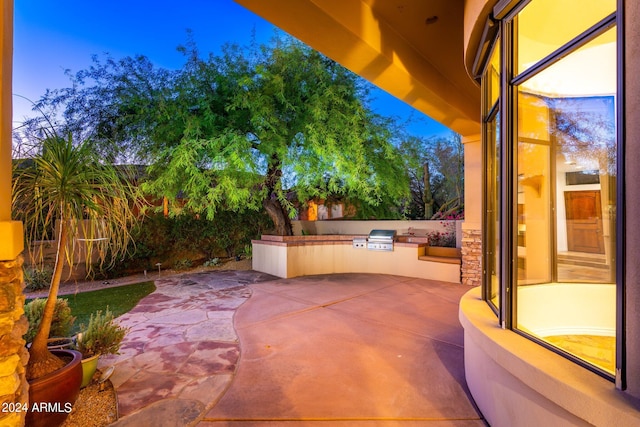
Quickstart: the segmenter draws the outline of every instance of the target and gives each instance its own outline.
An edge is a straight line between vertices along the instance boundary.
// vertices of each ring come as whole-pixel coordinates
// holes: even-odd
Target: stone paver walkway
[[[457,319],[459,298],[469,289],[461,285],[393,276],[365,274],[341,274],[282,279],[251,271],[225,271],[185,275],[156,281],[157,289],[119,321],[132,328],[122,347],[122,355],[102,360],[101,367],[115,364],[116,370],[111,379],[117,389],[121,419],[114,426],[174,426],[196,425],[200,427],[321,426],[437,426],[480,427],[486,425],[470,400],[464,377],[463,331]]]
[[[186,425],[196,419],[203,411],[211,406],[228,386],[237,367],[240,351],[238,338],[233,326],[234,311],[252,294],[248,284],[275,278],[272,276],[252,271],[220,271],[190,274],[155,280],[157,290],[141,300],[134,309],[119,318],[119,323],[131,328],[122,345],[120,355],[100,358],[100,368],[116,365],[111,380],[118,394],[120,421],[114,425],[150,425],[147,421],[140,424],[140,418],[151,412],[156,416],[164,414],[162,424],[155,425],[177,426]],[[136,412],[137,417],[127,417]]]

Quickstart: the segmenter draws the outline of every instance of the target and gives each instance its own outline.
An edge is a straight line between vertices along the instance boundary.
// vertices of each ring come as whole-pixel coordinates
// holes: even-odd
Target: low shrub
[[[427,235],[430,246],[447,247],[456,247],[456,227],[455,222],[440,222],[443,226],[444,230],[442,231],[430,231]]]
[[[38,267],[40,266],[28,266],[24,268],[24,280],[26,287],[28,291],[37,291],[41,290],[48,289],[50,285],[51,279],[53,275],[53,268],[46,266]]]
[[[244,248],[244,254],[247,259],[251,259],[252,257],[252,251],[253,247],[252,244],[246,244]]]
[[[176,261],[175,261],[173,265],[174,269],[179,271],[183,270],[187,270],[193,266],[193,261],[189,259],[180,259]]]
[[[184,268],[184,259],[190,259],[193,265],[206,260],[224,257],[231,257],[243,254],[247,255],[245,248],[251,244],[251,240],[258,238],[267,230],[274,227],[266,212],[247,211],[243,212],[219,211],[213,220],[208,220],[197,215],[184,212],[174,217],[165,217],[160,213],[148,216],[131,231],[135,244],[131,246],[129,256],[118,260],[113,268],[101,276],[106,278],[146,271],[157,270],[157,263],[177,269]]]
[[[205,267],[212,267],[216,266],[220,264],[220,259],[218,258],[213,258],[208,260],[202,265]]]
[[[58,298],[55,305],[53,318],[49,337],[68,337],[73,326],[75,319],[71,314],[71,310],[66,299]],[[27,343],[32,342],[35,336],[39,326],[47,299],[42,298],[38,298],[31,301],[25,305],[25,315],[29,323],[29,327],[27,333],[23,336]]]

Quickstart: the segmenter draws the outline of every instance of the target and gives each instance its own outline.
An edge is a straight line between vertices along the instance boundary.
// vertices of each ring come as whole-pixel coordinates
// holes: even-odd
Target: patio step
[[[460,265],[461,263],[461,258],[455,257],[439,256],[429,255],[425,255],[423,256],[419,256],[419,260],[423,261],[427,261],[443,263],[452,264],[456,264]]]

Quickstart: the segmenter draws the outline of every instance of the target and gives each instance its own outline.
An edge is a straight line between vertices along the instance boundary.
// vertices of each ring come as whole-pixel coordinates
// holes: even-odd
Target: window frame
[[[493,85],[489,69],[495,48],[499,48],[498,44],[501,39],[501,31],[496,31],[490,41],[485,63],[481,75],[481,80],[489,79],[491,84],[482,84],[482,97],[483,118],[482,122],[483,160],[483,182],[486,189],[491,178],[487,165],[495,158],[496,140],[495,135],[490,139],[490,123],[500,117],[501,88],[502,86],[501,77],[499,72],[498,91],[498,98],[491,104]],[[501,279],[500,274],[502,259],[501,255],[497,260],[498,288],[498,302],[496,306],[491,299],[491,286],[483,286],[483,298],[498,317],[501,324],[503,312],[501,308],[504,303],[500,283]],[[489,227],[484,226],[482,230],[483,254],[482,274],[484,283],[488,283],[491,279],[489,260],[487,256],[486,242],[491,241],[494,246],[493,252],[501,239],[489,236]],[[482,200],[482,207],[483,217],[485,216],[488,208],[490,195],[485,191]],[[498,59],[500,71],[502,68],[501,55]],[[500,236],[501,230],[495,230],[491,229]],[[498,120],[496,131],[501,124]],[[492,187],[499,191],[500,189],[493,185]]]
[[[490,300],[490,272],[487,265],[488,260],[483,260],[482,291],[483,298],[498,317],[499,325],[531,340],[548,349],[569,359],[588,370],[614,382],[617,389],[626,389],[626,365],[624,291],[625,228],[624,223],[624,118],[623,114],[624,96],[624,78],[623,0],[617,0],[617,10],[599,21],[519,74],[515,76],[517,52],[517,14],[534,0],[502,0],[497,3],[489,20],[499,28],[492,35],[488,49],[485,43],[481,76],[482,89],[483,181],[486,190],[488,165],[488,144],[496,144],[489,140],[488,124],[499,114],[500,154],[499,223],[500,256],[499,261],[499,303],[497,308]],[[615,375],[605,372],[589,363],[516,328],[517,322],[517,292],[513,292],[517,279],[517,208],[514,203],[517,199],[517,175],[514,171],[517,153],[517,86],[541,72],[615,26],[617,34],[617,60],[616,107],[615,111],[617,152],[616,167],[617,178],[616,189],[616,248],[615,271],[616,301],[616,336]],[[500,94],[495,105],[487,105],[489,86],[486,82],[488,64],[493,50],[500,43]],[[486,206],[489,197],[486,193],[483,198],[483,246],[488,242]]]

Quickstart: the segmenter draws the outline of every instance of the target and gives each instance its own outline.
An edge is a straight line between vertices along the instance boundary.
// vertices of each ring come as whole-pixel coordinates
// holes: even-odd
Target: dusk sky
[[[248,46],[253,30],[259,43],[267,43],[274,34],[274,26],[231,0],[201,0],[165,1],[111,0],[107,2],[71,0],[15,0],[13,93],[35,101],[49,89],[61,88],[70,85],[64,73],[65,68],[75,72],[90,65],[92,55],[108,53],[115,58],[139,54],[147,55],[158,67],[179,68],[185,61],[176,48],[187,40],[187,29],[193,30],[193,36],[201,53],[219,53],[221,46],[228,41]],[[427,137],[442,134],[449,134],[449,130],[381,90],[373,92],[373,107],[379,114],[399,117],[402,121],[411,118],[413,123],[408,126],[410,134]],[[14,95],[14,127],[19,125],[25,117],[34,115],[28,102]]]

